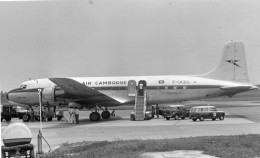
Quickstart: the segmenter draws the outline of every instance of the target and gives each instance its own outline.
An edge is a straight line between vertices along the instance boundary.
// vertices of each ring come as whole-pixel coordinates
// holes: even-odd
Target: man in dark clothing
[[[34,112],[33,108],[31,108],[30,115],[31,116],[30,121],[33,122],[34,122]]]
[[[156,105],[156,113],[158,119],[159,117],[159,107],[157,103]]]

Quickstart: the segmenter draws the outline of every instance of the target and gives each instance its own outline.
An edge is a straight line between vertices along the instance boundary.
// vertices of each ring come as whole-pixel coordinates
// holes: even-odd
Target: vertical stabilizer
[[[232,81],[245,82],[249,82],[247,68],[244,45],[242,42],[232,41],[227,43],[226,43],[223,49],[222,57],[220,62],[218,66],[214,69],[208,73],[201,76],[202,77],[215,79],[222,80]]]

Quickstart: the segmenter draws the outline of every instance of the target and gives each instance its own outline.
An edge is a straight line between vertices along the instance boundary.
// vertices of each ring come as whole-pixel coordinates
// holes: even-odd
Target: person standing
[[[157,103],[156,105],[156,113],[158,119],[159,117],[159,107]]]
[[[79,124],[79,110],[76,106],[75,111],[75,115],[76,123]]]
[[[30,121],[33,122],[34,122],[34,111],[32,107],[31,110],[31,117]]]
[[[72,112],[72,123],[76,123],[75,116],[75,107],[73,107]]]
[[[45,122],[47,118],[46,108],[45,106],[43,111],[42,109],[42,121]]]
[[[67,122],[72,123],[72,116],[73,110],[71,106],[68,110],[69,116],[69,121]]]

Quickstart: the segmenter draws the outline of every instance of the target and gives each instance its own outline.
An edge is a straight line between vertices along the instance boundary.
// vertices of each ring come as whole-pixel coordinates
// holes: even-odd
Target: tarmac
[[[254,134],[260,134],[260,105],[254,106],[247,106],[222,108],[218,108],[218,110],[227,112],[224,120],[218,120],[214,121],[210,120],[200,121],[195,122],[187,118],[184,120],[173,120],[175,119],[167,120],[163,117],[142,121],[130,121],[130,114],[131,110],[119,110],[115,112],[116,116],[112,116],[110,120],[103,120],[96,122],[91,122],[88,117],[91,112],[85,111],[80,111],[80,124],[71,124],[67,122],[68,116],[66,112],[62,121],[58,121],[55,119],[50,122],[42,122],[42,125],[38,122],[29,122],[25,123],[31,130],[33,137],[31,142],[35,147],[35,151],[38,151],[37,138],[38,133],[41,126],[43,136],[50,146],[50,148],[44,140],[43,143],[43,147],[44,153],[55,149],[64,143],[70,143],[86,141],[112,141],[119,140],[142,139],[140,140],[149,139],[159,139],[176,138],[187,137],[208,136],[231,135]],[[1,126],[1,132],[7,127],[8,123],[2,121]],[[16,119],[12,119],[12,122],[21,122],[21,120]]]

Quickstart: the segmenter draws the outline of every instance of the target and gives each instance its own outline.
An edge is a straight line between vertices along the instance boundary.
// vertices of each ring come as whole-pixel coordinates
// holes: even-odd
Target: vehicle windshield
[[[218,110],[214,107],[210,108],[210,111],[216,111]]]

